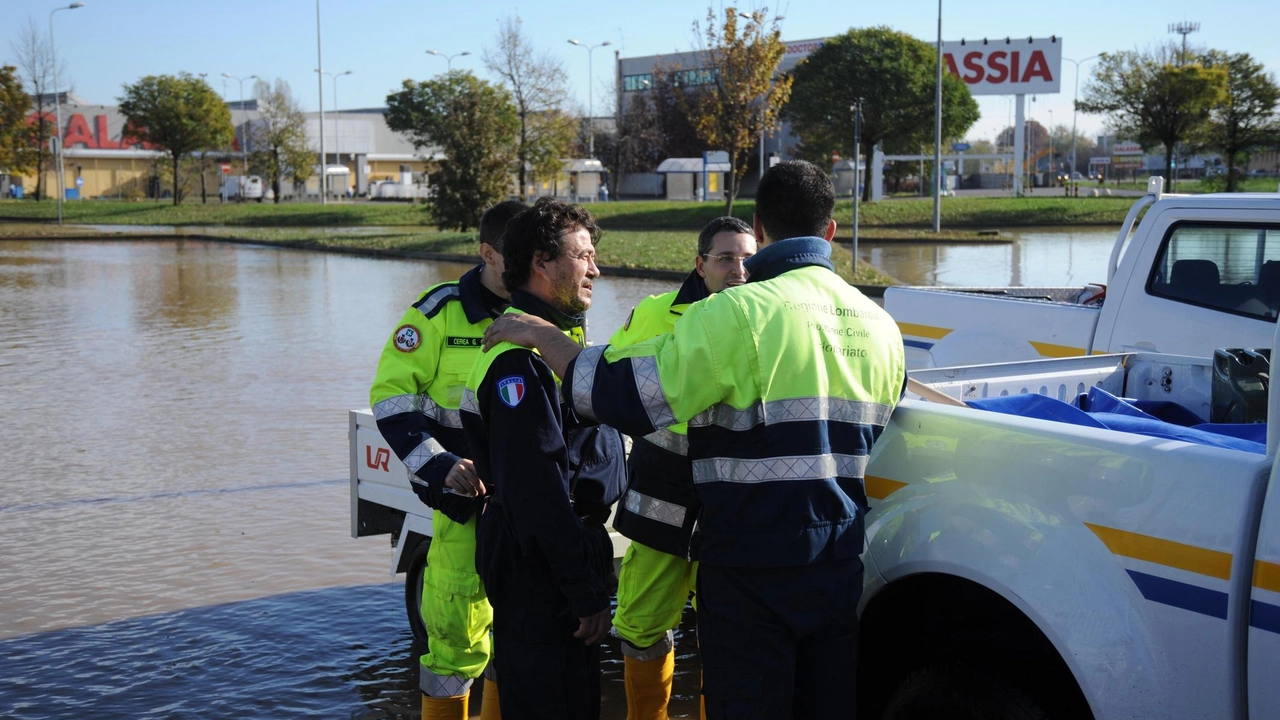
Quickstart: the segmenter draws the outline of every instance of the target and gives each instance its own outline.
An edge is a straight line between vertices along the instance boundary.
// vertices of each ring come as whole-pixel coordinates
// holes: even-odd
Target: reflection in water
[[[385,537],[350,539],[346,409],[364,407],[379,352],[403,311],[429,284],[461,275],[468,265],[371,259],[192,241],[0,241],[0,411],[10,419],[0,453],[0,610],[0,717],[416,717],[416,657],[410,650],[399,583],[387,584],[391,553]],[[604,341],[639,298],[673,288],[676,283],[603,279],[597,283],[590,339]],[[696,694],[696,666],[685,662],[684,694]],[[616,672],[611,707],[619,713],[622,680]]]
[[[1015,242],[999,244],[964,244],[860,243],[859,256],[882,270],[909,285],[989,286],[1065,286],[1105,282],[1107,262],[1118,231],[1106,229],[1039,229],[1014,232]]]

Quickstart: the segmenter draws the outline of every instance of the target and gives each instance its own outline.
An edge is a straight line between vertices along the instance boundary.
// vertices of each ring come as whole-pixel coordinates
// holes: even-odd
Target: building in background
[[[68,197],[133,199],[156,196],[166,191],[166,183],[155,181],[168,165],[165,153],[123,138],[125,119],[116,106],[93,104],[69,92],[60,97]],[[379,182],[401,183],[406,172],[417,181],[427,170],[426,158],[439,158],[431,147],[418,152],[407,137],[388,128],[380,108],[325,112],[326,163],[331,178],[343,177],[357,195],[366,195],[371,184]],[[217,196],[224,164],[229,174],[242,175],[243,153],[239,143],[247,127],[260,120],[253,100],[228,103],[237,139],[230,150],[210,152],[211,160],[205,179],[211,195]],[[318,113],[306,113],[308,144],[318,155],[320,130]],[[36,187],[33,173],[11,179],[30,195]],[[43,187],[56,188],[56,169],[46,162]],[[334,173],[334,166],[346,166],[347,173]],[[193,177],[195,192],[199,192],[199,177]],[[343,187],[330,189],[333,194],[343,194]],[[312,182],[312,194],[319,184]]]

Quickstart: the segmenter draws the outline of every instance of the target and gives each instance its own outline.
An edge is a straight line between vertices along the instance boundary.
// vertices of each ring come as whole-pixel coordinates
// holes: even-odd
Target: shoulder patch
[[[633,308],[629,314],[623,326],[624,331],[628,330],[634,317],[635,309]]]
[[[460,300],[460,291],[457,282],[451,282],[436,286],[414,305],[426,318],[431,319],[441,311],[450,300]]]
[[[399,327],[395,332],[393,341],[396,349],[402,352],[410,353],[416,350],[421,344],[421,335],[419,330],[411,324],[406,324]]]
[[[509,407],[514,408],[520,403],[525,395],[526,390],[524,380],[522,376],[511,376],[500,379],[497,383],[497,389],[498,395],[502,402]]]

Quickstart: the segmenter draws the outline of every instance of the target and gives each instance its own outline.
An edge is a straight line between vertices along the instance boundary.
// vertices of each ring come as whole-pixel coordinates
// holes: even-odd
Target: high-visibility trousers
[[[616,635],[641,651],[663,640],[668,631],[678,626],[690,593],[694,588],[698,564],[633,541],[625,552],[620,571],[616,610],[613,624]]]
[[[433,537],[428,553],[428,563],[423,575],[422,615],[428,635],[428,653],[421,656],[421,690],[432,697],[446,697],[466,694],[473,679],[480,677],[491,658],[490,630],[493,616],[483,584],[476,570],[475,556],[477,519],[474,515],[466,524],[458,524],[436,509],[433,513]]]

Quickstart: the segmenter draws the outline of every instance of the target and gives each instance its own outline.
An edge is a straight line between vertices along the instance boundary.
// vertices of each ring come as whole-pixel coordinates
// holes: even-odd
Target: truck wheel
[[[980,663],[971,669],[960,664],[948,664],[923,668],[910,673],[898,687],[880,720],[1019,720],[1046,720],[1047,715],[1029,695],[1014,685],[994,667],[983,667]]]
[[[415,641],[425,646],[428,638],[428,634],[421,613],[423,586],[423,577],[427,564],[427,558],[430,545],[430,538],[424,538],[413,550],[406,572],[405,583],[405,598],[407,618]]]

